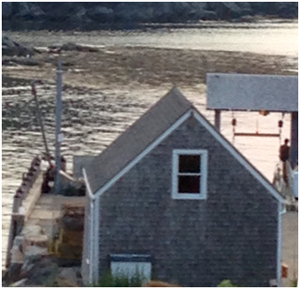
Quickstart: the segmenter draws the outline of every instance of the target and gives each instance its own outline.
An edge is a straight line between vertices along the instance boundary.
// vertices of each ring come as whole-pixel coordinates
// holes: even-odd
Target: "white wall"
[[[150,281],[151,277],[151,263],[149,262],[126,262],[112,261],[111,264],[111,272],[113,276],[125,276],[130,278],[136,276],[137,273],[140,277],[141,275],[144,280],[142,281]]]

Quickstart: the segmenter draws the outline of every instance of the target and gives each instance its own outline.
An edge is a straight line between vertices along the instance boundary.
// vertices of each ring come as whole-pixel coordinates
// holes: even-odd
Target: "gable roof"
[[[99,155],[95,157],[91,163],[86,168],[87,174],[92,192],[94,193],[109,181],[137,156],[142,152],[162,134],[175,122],[184,114],[194,106],[182,95],[178,89],[174,87],[170,92],[161,99],[122,134],[108,147]]]
[[[209,122],[180,92],[177,88],[173,88],[170,92],[159,101],[111,144],[108,148],[95,158],[86,168],[88,180],[89,188],[93,193],[101,194],[105,191],[121,177],[149,152],[188,118],[193,115],[215,138],[231,154],[270,192],[277,201],[284,203],[285,201],[281,195],[265,177],[226,139]]]

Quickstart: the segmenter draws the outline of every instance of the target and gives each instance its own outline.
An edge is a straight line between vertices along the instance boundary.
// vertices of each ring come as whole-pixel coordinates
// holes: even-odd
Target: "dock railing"
[[[41,172],[41,161],[39,157],[35,156],[32,161],[30,167],[27,172],[23,174],[22,178],[22,182],[15,194],[13,199],[12,212],[9,233],[7,250],[6,257],[6,268],[10,267],[11,259],[11,251],[15,237],[21,232],[24,224],[25,218],[29,213],[27,209],[26,213],[23,202],[26,198],[30,190]]]

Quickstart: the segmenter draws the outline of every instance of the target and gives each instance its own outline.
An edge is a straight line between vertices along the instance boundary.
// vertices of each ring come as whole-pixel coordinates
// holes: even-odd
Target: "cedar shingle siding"
[[[183,286],[215,286],[225,279],[229,279],[240,286],[269,286],[269,279],[276,279],[276,268],[278,203],[276,199],[194,118],[190,117],[113,185],[100,198],[100,276],[109,266],[109,255],[116,253],[144,253],[152,255],[152,278],[178,283]],[[171,196],[172,184],[172,149],[208,149],[208,165],[207,200],[174,200]]]

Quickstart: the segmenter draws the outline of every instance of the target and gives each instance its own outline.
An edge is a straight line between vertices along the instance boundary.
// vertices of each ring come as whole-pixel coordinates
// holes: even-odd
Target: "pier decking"
[[[62,212],[62,208],[65,203],[71,203],[82,202],[83,197],[68,197],[60,195],[44,194],[39,199],[36,204],[27,221],[25,227],[32,225],[38,225],[45,229],[46,233],[50,239],[52,238],[58,221],[61,216]]]

